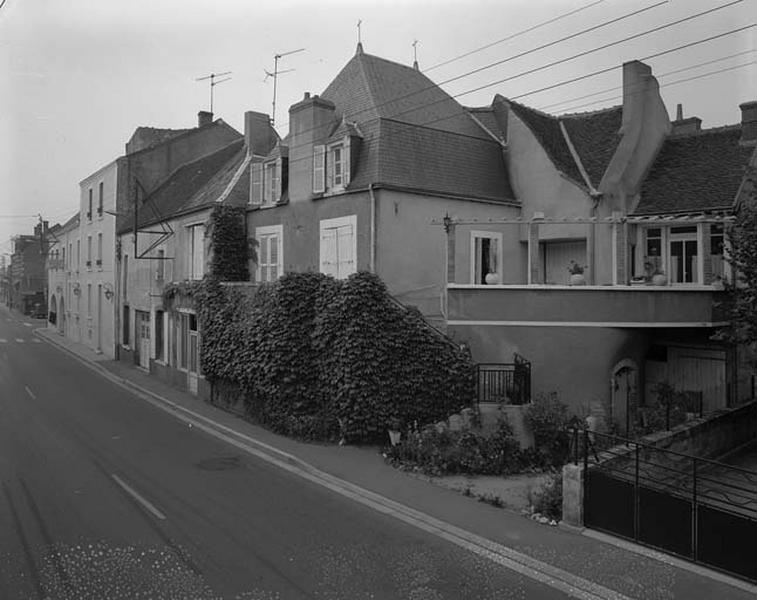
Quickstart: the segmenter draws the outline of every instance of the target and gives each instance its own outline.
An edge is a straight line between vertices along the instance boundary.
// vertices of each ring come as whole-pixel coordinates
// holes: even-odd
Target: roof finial
[[[358,20],[357,25],[358,38],[358,42],[356,52],[356,54],[362,54],[363,50],[361,38],[361,28],[362,20]]]
[[[420,42],[416,39],[415,39],[412,45],[413,46],[414,58],[413,67],[415,70],[419,70],[419,67],[417,59],[417,44]]]

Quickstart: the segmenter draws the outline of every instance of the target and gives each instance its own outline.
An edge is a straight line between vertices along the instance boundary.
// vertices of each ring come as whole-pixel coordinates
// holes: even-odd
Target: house
[[[81,302],[79,294],[80,290],[79,280],[76,274],[72,251],[79,239],[79,212],[77,212],[56,231],[48,254],[47,261],[48,321],[48,326],[61,334],[78,341],[80,337],[80,316]]]
[[[469,343],[476,362],[507,363],[514,352],[531,359],[535,393],[554,391],[577,412],[608,410],[624,432],[629,407],[646,401],[655,383],[666,381],[678,389],[700,395],[706,410],[736,403],[751,392],[740,373],[736,352],[710,339],[721,321],[715,308],[722,292],[719,278],[729,276],[723,260],[723,231],[733,214],[747,164],[754,151],[754,104],[743,105],[743,124],[715,131],[701,131],[682,117],[671,124],[650,67],[635,60],[623,65],[623,105],[588,113],[553,116],[496,95],[491,106],[473,110],[503,136],[507,149],[509,180],[521,206],[515,215],[501,214],[498,219],[450,217],[445,224],[448,247],[447,325],[449,333]]]
[[[239,134],[229,143],[175,169],[138,202],[136,216],[133,210],[118,231],[118,246],[121,250],[121,269],[119,285],[118,310],[121,317],[119,358],[149,371],[162,380],[193,393],[207,395],[199,358],[200,337],[196,309],[191,298],[177,297],[170,306],[164,305],[163,292],[168,284],[201,280],[208,270],[209,246],[206,234],[208,217],[218,203],[245,207],[249,201],[250,165],[263,158],[254,154],[255,150],[266,156],[279,139],[267,115],[250,111],[245,114],[245,135]]]
[[[47,274],[45,265],[52,234],[57,225],[50,229],[48,221],[42,221],[35,226],[33,235],[21,234],[13,238],[13,250],[9,270],[8,283],[10,307],[15,308],[25,314],[35,314],[35,316],[44,316],[47,312],[46,302]]]
[[[121,269],[128,270],[128,258],[122,259],[121,248],[116,242],[116,230],[125,224],[133,213],[132,207],[180,166],[226,146],[241,135],[220,119],[214,121],[211,113],[199,111],[197,127],[184,129],[169,129],[138,127],[126,144],[124,154],[89,175],[80,182],[79,231],[69,233],[66,249],[70,275],[64,301],[68,326],[62,331],[69,337],[111,358],[116,358],[120,345],[120,335],[119,286]]]
[[[288,134],[253,167],[248,217],[249,231],[259,243],[254,279],[259,282],[272,281],[289,271],[318,271],[342,278],[361,269],[379,274],[397,300],[418,307],[429,320],[443,324],[442,304],[445,281],[445,246],[431,220],[435,215],[448,213],[461,216],[497,217],[519,214],[520,206],[509,182],[503,140],[417,69],[365,53],[360,43],[355,54],[320,95],[304,94],[303,100],[289,107]]]

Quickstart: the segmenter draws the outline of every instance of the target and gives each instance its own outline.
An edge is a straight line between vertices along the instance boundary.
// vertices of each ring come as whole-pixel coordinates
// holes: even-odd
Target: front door
[[[615,371],[613,378],[612,411],[612,419],[618,427],[621,435],[628,436],[633,427],[636,416],[636,370],[628,366],[623,366]]]
[[[150,314],[144,311],[136,311],[136,317],[137,340],[138,356],[138,363],[141,368],[149,369],[150,351]]]
[[[188,318],[188,387],[190,392],[196,394],[198,387],[199,359],[199,345],[197,325],[197,319],[195,314],[188,314]]]

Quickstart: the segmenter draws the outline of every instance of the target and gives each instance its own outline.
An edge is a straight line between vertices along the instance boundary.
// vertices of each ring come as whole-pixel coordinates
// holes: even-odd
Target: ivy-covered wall
[[[394,303],[381,279],[370,273],[360,272],[343,281],[315,273],[287,274],[276,282],[263,286],[252,299],[234,289],[221,286],[217,278],[207,278],[192,292],[198,310],[201,332],[201,359],[205,376],[217,390],[241,389],[248,415],[275,431],[303,438],[318,439],[345,438],[350,441],[369,441],[384,436],[390,421],[397,419],[422,425],[442,419],[473,401],[474,387],[470,354],[430,329],[418,312]]]

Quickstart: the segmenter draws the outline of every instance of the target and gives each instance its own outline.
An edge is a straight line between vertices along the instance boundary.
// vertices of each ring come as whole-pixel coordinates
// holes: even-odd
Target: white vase
[[[661,273],[656,273],[658,274],[653,275],[652,280],[653,284],[657,286],[663,286],[667,285],[667,278],[665,274]]]
[[[398,445],[401,439],[401,432],[396,430],[388,430],[391,445],[394,446]]]
[[[586,281],[584,275],[581,273],[574,273],[570,275],[570,286],[577,286],[586,285]]]
[[[485,281],[487,285],[491,285],[500,283],[500,278],[498,273],[492,272],[488,272],[485,277]]]

